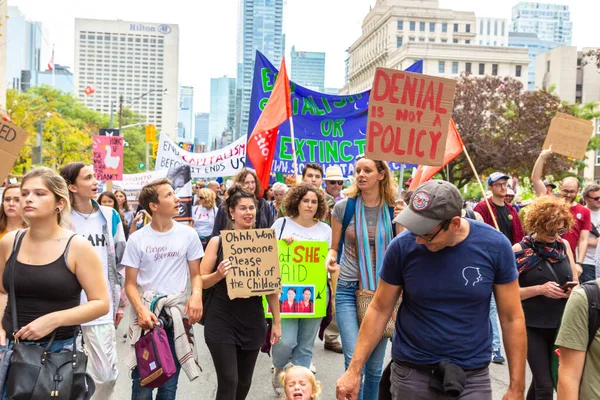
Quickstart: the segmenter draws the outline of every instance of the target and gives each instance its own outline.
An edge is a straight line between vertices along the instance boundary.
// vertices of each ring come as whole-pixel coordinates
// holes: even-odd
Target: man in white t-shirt
[[[185,307],[190,326],[199,321],[202,314],[202,284],[199,267],[204,252],[197,234],[191,227],[173,222],[172,218],[179,214],[179,200],[175,194],[169,180],[165,178],[154,181],[143,188],[139,196],[139,203],[152,217],[152,222],[132,234],[129,238],[122,263],[126,268],[125,290],[133,308],[137,314],[139,326],[143,329],[152,329],[158,322],[158,317],[143,304],[140,292],[154,291],[160,296],[180,295],[185,292],[188,280],[191,280],[192,293]],[[177,361],[177,372],[173,377],[158,389],[158,398],[169,400],[176,398],[177,384],[180,368]],[[152,389],[141,387],[138,369],[134,368],[132,375],[132,399],[152,398]],[[166,328],[172,353],[176,361],[173,328]]]
[[[597,278],[595,262],[595,256],[600,234],[598,229],[600,226],[600,185],[596,184],[591,184],[584,187],[582,194],[586,207],[590,210],[592,227],[589,235],[587,251],[582,266],[583,272],[580,278],[580,282],[583,283]]]

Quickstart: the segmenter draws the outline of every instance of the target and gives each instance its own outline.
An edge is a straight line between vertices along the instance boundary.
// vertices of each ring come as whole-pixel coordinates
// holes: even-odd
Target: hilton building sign
[[[165,24],[159,25],[157,27],[153,26],[150,26],[142,24],[130,24],[130,31],[141,32],[153,33],[156,32],[163,34],[168,34],[172,31],[170,26]]]

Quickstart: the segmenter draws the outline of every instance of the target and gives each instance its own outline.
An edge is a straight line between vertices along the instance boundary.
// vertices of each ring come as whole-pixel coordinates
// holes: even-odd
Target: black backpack
[[[600,329],[600,288],[598,285],[596,280],[585,282],[582,286],[585,292],[588,302],[588,350],[592,343],[598,330]]]

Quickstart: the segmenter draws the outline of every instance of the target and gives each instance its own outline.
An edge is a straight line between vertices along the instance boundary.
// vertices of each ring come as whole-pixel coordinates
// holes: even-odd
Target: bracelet
[[[198,291],[201,295],[202,293],[202,288],[197,287],[192,289],[192,294],[196,291]]]
[[[574,263],[581,266],[584,264],[582,262],[577,261]]]

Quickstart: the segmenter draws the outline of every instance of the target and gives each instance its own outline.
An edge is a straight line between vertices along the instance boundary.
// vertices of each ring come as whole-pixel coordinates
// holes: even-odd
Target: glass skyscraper
[[[570,20],[570,14],[569,7],[565,5],[552,4],[528,2],[518,2],[512,9],[512,32],[535,33],[541,41],[542,40],[557,43],[561,45],[571,45],[572,35],[572,23]]]
[[[325,53],[321,52],[314,52],[296,51],[294,45],[291,50],[291,80],[300,85],[316,91],[323,92],[324,90],[325,60]]]
[[[284,40],[282,32],[283,16],[283,0],[239,0],[239,10],[237,56],[238,69],[236,101],[235,138],[247,134],[250,102],[255,54],[258,49],[273,63],[278,67],[284,52]],[[211,127],[211,135],[213,132]]]
[[[216,149],[215,143],[220,139],[225,132],[232,132],[235,124],[236,100],[236,81],[234,78],[222,77],[220,78],[211,78],[211,87],[208,143],[211,150]]]
[[[208,146],[209,142],[209,113],[195,113],[195,130],[194,141],[196,149],[197,149],[202,145]]]

